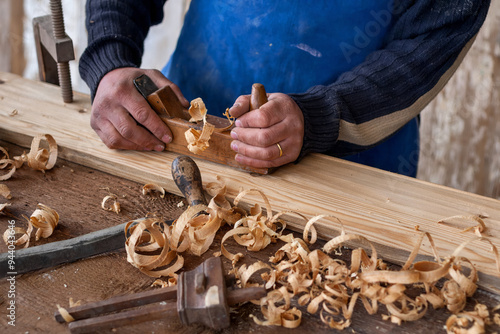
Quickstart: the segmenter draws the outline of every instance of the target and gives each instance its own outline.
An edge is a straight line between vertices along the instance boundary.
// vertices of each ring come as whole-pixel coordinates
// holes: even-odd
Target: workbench
[[[59,101],[59,93],[56,87],[24,79],[10,74],[0,73],[0,145],[8,147],[11,155],[19,155],[29,144],[35,133],[52,133],[60,146],[60,158],[53,169],[43,173],[23,167],[5,182],[13,192],[9,211],[14,217],[0,216],[0,230],[5,230],[10,219],[26,228],[22,215],[30,216],[39,202],[56,210],[60,216],[60,225],[49,239],[36,241],[36,245],[70,238],[115,225],[154,212],[160,212],[167,219],[176,218],[185,210],[177,205],[183,200],[168,176],[172,155],[167,152],[124,152],[108,150],[98,139],[88,124],[90,109],[88,97],[78,94],[74,104],[66,105]],[[242,187],[268,188],[271,202],[278,209],[300,209],[308,214],[334,213],[342,219],[347,229],[363,234],[380,246],[382,258],[400,263],[411,249],[416,225],[432,234],[438,242],[444,240],[438,249],[445,252],[455,249],[454,234],[438,235],[437,219],[459,214],[488,214],[489,237],[498,245],[500,213],[499,201],[438,186],[322,156],[312,156],[298,165],[286,166],[270,176],[256,176],[215,164],[198,161],[205,182],[213,181],[220,174],[228,186],[229,199]],[[16,277],[16,328],[6,333],[33,332],[65,333],[68,328],[52,319],[57,304],[67,308],[70,296],[74,301],[91,302],[119,295],[152,289],[153,279],[142,274],[127,262],[124,250]],[[370,333],[427,333],[444,332],[443,326],[450,313],[445,310],[429,310],[423,319],[399,326],[380,319],[384,309],[371,316],[360,306],[352,319],[352,326],[343,332]],[[321,322],[318,315],[312,316],[304,312],[301,326],[294,330],[258,326],[247,315],[254,314],[259,317],[260,313],[258,306],[246,304],[232,313],[232,327],[224,332],[256,331],[265,333],[276,332],[301,332],[311,329],[318,332],[334,332]],[[492,260],[484,255],[481,245],[465,255],[471,255],[482,271],[484,286],[468,302],[467,309],[472,309],[477,301],[494,308],[500,301],[496,284],[498,277],[490,267]],[[176,317],[120,329],[119,333],[152,332],[212,332],[200,326],[182,327]],[[243,252],[246,264],[259,259],[265,261],[283,244],[277,243],[258,253],[249,252],[229,239],[226,243],[229,250]],[[210,250],[201,257],[187,256],[185,269],[191,269],[220,249],[220,241],[227,228],[220,230]],[[140,189],[147,182],[158,183],[170,193],[163,199],[142,195]],[[101,209],[102,198],[110,193],[118,194],[123,210],[118,214]],[[334,187],[313,182],[331,177],[334,172],[337,176]],[[304,198],[295,204],[295,194],[290,192],[302,185]],[[317,228],[324,239],[334,234],[326,225]],[[7,293],[0,293],[1,314],[6,313]],[[403,234],[393,234],[390,241],[384,233],[394,228],[395,223]],[[7,291],[9,283],[4,281],[0,283],[0,291]],[[87,155],[91,149],[103,154],[98,157]],[[1,316],[0,324],[9,330],[6,318]],[[499,326],[489,326],[489,332],[500,331]],[[292,223],[290,229],[300,232],[300,226]],[[424,247],[422,257],[427,258],[429,253]],[[226,269],[230,268],[229,261],[225,260]],[[7,249],[2,243],[0,253]],[[307,188],[319,185],[310,192]],[[347,249],[343,257],[349,258]],[[320,248],[324,241],[314,246]]]
[[[52,237],[34,242],[35,245],[67,239],[142,217],[148,213],[159,212],[167,219],[175,219],[186,209],[177,205],[185,199],[168,192],[164,199],[140,193],[144,185],[60,159],[52,170],[43,173],[26,168],[20,168],[10,180],[4,182],[11,189],[13,198],[9,201],[12,205],[8,210],[14,217],[0,216],[0,231],[5,231],[7,220],[14,219],[19,226],[27,227],[22,215],[29,216],[39,202],[56,210],[60,216],[60,222]],[[155,279],[144,275],[126,261],[125,250],[115,252],[16,277],[16,326],[14,331],[7,325],[5,315],[0,318],[1,327],[9,329],[6,333],[68,333],[67,325],[57,323],[53,316],[58,304],[67,308],[70,297],[75,301],[91,302],[106,299],[114,296],[148,290]],[[353,317],[353,325],[343,333],[444,333],[443,326],[450,313],[445,310],[429,310],[423,319],[398,326],[382,319],[380,314],[369,316],[360,305]],[[305,315],[301,326],[293,330],[277,327],[257,326],[248,314],[260,315],[259,307],[247,304],[231,313],[232,326],[223,333],[244,332],[273,333],[290,332],[301,333],[306,329],[319,333],[334,332],[321,322],[318,316]],[[118,333],[210,333],[214,331],[199,326],[183,327],[174,315],[171,319],[140,324],[119,329]],[[277,243],[260,252],[247,252],[233,241],[227,240],[227,247],[231,252],[244,251],[246,264],[258,260],[267,261],[283,243]],[[187,256],[185,269],[192,269],[220,249],[220,241],[227,228],[219,232],[213,246],[201,257]],[[467,304],[471,310],[477,301],[493,307],[500,302],[500,297],[481,290]],[[118,194],[122,209],[119,214],[101,209],[101,200],[110,193]],[[8,285],[4,279],[0,284],[0,313],[5,314]],[[24,148],[0,141],[0,146],[7,147],[12,154],[21,154]],[[0,243],[0,252],[7,251],[6,244]],[[348,259],[350,254],[347,250],[341,258]],[[491,331],[500,331],[500,327],[490,326]],[[230,268],[229,260],[224,259],[225,268]]]

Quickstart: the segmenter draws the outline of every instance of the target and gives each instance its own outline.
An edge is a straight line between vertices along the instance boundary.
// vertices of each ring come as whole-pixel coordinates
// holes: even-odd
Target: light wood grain
[[[269,198],[274,211],[296,210],[310,217],[317,214],[331,214],[342,220],[347,232],[362,234],[376,244],[381,257],[389,261],[403,262],[414,245],[419,234],[414,228],[431,233],[441,256],[449,256],[458,245],[474,236],[473,232],[461,233],[457,228],[437,223],[441,219],[456,215],[487,215],[485,235],[500,249],[500,201],[390,173],[319,154],[307,156],[300,164],[283,166],[271,175],[255,175],[233,168],[197,159],[204,183],[216,181],[217,175],[227,186],[229,199],[235,198],[240,189],[256,188],[264,191]],[[89,126],[90,108],[88,95],[75,94],[75,103],[66,105],[60,100],[58,87],[25,79],[12,74],[0,72],[0,79],[6,82],[0,85],[0,139],[28,147],[32,137],[39,133],[50,133],[56,140],[60,149],[60,157],[141,183],[155,182],[171,193],[180,194],[172,179],[169,166],[177,155],[169,152],[142,152],[109,150],[100,140]],[[481,272],[480,284],[483,288],[497,292],[500,281],[488,243],[476,241],[460,254],[469,258]],[[328,239],[338,234],[340,226],[331,219],[316,223],[323,239]],[[291,228],[302,231],[303,223],[294,216],[290,216]],[[242,204],[247,205],[262,201],[258,195],[251,195],[243,199]],[[424,257],[430,257],[429,243],[425,242],[421,252]],[[15,108],[18,114],[10,115]]]

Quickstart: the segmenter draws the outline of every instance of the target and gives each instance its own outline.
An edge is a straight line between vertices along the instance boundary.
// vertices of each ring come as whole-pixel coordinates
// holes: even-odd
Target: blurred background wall
[[[446,87],[422,113],[421,134],[421,148],[418,175],[420,179],[491,197],[500,198],[500,1],[492,1],[489,15],[472,49]],[[31,22],[34,17],[50,14],[49,0],[0,0],[0,70],[19,74],[37,81],[38,73]],[[190,0],[169,0],[164,8],[165,18],[162,24],[152,28],[146,42],[145,52],[142,66],[146,68],[162,68],[175,46],[182,24],[185,12],[189,5]],[[88,94],[88,89],[79,77],[77,68],[78,60],[87,43],[84,19],[85,0],[62,0],[67,34],[72,38],[77,60],[70,62],[74,89]]]

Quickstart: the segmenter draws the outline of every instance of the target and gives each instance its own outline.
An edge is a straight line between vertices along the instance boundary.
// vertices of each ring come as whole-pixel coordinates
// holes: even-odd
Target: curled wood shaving
[[[32,142],[30,151],[26,157],[22,157],[23,161],[27,162],[28,166],[36,170],[44,171],[53,168],[56,162],[58,150],[57,145],[54,139],[51,135],[47,134],[40,134],[35,136]],[[43,139],[46,140],[49,146],[49,150],[44,148],[40,148],[40,144]]]
[[[209,141],[212,134],[215,128],[212,124],[204,122],[202,131],[197,130],[193,128],[191,128],[185,132],[185,137],[188,144],[187,148],[192,152],[196,154],[199,154],[205,150],[209,147]]]
[[[143,186],[142,190],[142,194],[145,195],[150,193],[155,192],[159,193],[161,198],[164,198],[165,196],[165,192],[164,188],[161,187],[156,184],[147,184]]]
[[[287,291],[285,287],[282,287],[277,290],[272,291],[265,297],[261,299],[261,311],[266,320],[262,321],[253,315],[249,315],[257,324],[269,326],[274,325],[282,326],[286,328],[297,328],[300,324],[300,320],[302,315],[301,311],[294,307],[290,309],[291,297],[293,296]]]
[[[10,165],[12,166],[8,172],[0,177],[0,181],[9,179],[15,172],[17,168],[20,168],[25,162],[30,167],[36,170],[44,171],[53,168],[57,159],[58,150],[57,145],[53,137],[48,134],[39,134],[33,138],[30,151],[28,154],[24,153],[20,156],[13,157],[13,159],[10,159],[8,153],[4,148],[0,147],[0,150],[4,156],[0,159],[0,169],[4,169]],[[44,138],[47,142],[49,147],[48,149],[40,148],[40,144]]]
[[[193,153],[198,154],[202,152],[209,147],[209,140],[213,132],[215,127],[211,124],[206,121],[207,110],[204,103],[201,98],[197,98],[192,100],[190,105],[189,112],[191,116],[190,122],[194,122],[203,121],[203,127],[201,131],[191,128],[185,132],[185,137],[188,144],[187,148]]]
[[[215,126],[207,121],[207,110],[204,103],[201,98],[197,98],[192,100],[188,111],[191,116],[190,122],[198,122],[203,121],[203,127],[201,131],[191,128],[185,132],[185,137],[188,144],[187,147],[190,151],[198,155],[209,147],[209,141],[213,132],[222,132],[231,128],[234,123],[234,118],[229,115],[229,110],[228,108],[224,114],[229,120],[229,125],[223,128],[215,128]]]
[[[0,169],[4,169],[9,163],[7,162],[9,159],[9,155],[6,149],[0,146],[0,151],[2,155],[0,155]]]
[[[206,106],[201,98],[196,98],[190,102],[190,107],[188,111],[191,116],[190,122],[196,122],[204,120],[206,116],[207,112]]]
[[[117,195],[112,194],[104,197],[101,204],[102,209],[107,210],[105,211],[110,211],[114,212],[118,214],[121,210],[121,206],[117,199]],[[112,201],[111,205],[107,205],[108,200],[109,201]]]
[[[464,233],[473,230],[476,235],[480,237],[483,235],[481,235],[486,229],[485,223],[481,218],[488,218],[483,215],[473,215],[471,216],[454,216],[443,219],[437,223],[444,224],[457,228],[462,228],[462,233]],[[477,223],[477,225],[468,227],[464,227],[462,226],[471,222]]]
[[[7,199],[11,199],[12,198],[10,190],[5,184],[0,184],[0,196],[2,196]]]
[[[204,205],[194,205],[196,206],[191,206],[172,224],[171,241],[172,249],[181,252],[188,250],[193,254],[198,256],[206,252],[212,243],[216,233],[220,227],[222,220],[214,209],[211,208]]]
[[[59,221],[59,216],[57,212],[49,207],[43,204],[38,203],[36,211],[34,211],[29,220],[32,225],[38,229],[36,233],[36,240],[39,240],[40,237],[44,238],[48,238],[53,232]]]
[[[35,239],[37,242],[40,238],[48,238],[53,232],[59,221],[59,216],[57,212],[44,204],[38,203],[37,208],[29,218],[25,217],[28,223],[28,227],[27,231],[23,228],[19,227],[8,228],[3,235],[4,242],[7,244],[12,244],[16,246],[22,246],[26,249],[29,245],[32,231],[35,226],[37,228]],[[20,235],[16,240],[15,235]]]
[[[449,317],[446,322],[446,329],[448,334],[481,334],[485,333],[485,323],[483,318],[479,316],[476,312],[464,312],[466,313],[455,314]]]
[[[15,246],[23,246],[23,248],[27,248],[29,246],[31,235],[33,228],[32,222],[28,221],[28,229],[26,230],[20,227],[14,227],[12,230],[8,228],[3,235],[3,239],[5,244],[9,245],[11,244]],[[15,236],[17,235],[21,235],[16,239]]]
[[[16,160],[9,159],[7,154],[6,158],[0,159],[0,169],[4,169],[9,165],[11,165],[12,166],[8,172],[0,177],[0,181],[3,181],[8,179],[14,174],[19,163],[16,162]],[[4,149],[0,147],[0,149],[2,149],[3,150]]]
[[[217,132],[223,132],[229,130],[233,126],[235,122],[235,118],[229,114],[229,108],[227,108],[223,115],[224,116],[228,119],[229,123],[226,127],[222,128],[215,128],[214,131]]]
[[[170,231],[169,226],[155,218],[147,218],[134,221],[128,223],[125,229],[125,233],[130,235],[126,241],[125,247],[127,254],[127,261],[144,273],[150,276],[155,277],[174,275],[176,271],[182,268],[184,263],[183,257],[173,250],[169,241]],[[160,254],[154,253],[161,250]]]

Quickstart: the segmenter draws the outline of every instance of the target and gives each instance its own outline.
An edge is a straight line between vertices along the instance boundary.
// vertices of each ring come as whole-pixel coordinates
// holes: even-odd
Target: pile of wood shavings
[[[0,177],[0,182],[8,179],[15,173],[16,169],[21,167],[25,162],[30,168],[44,172],[44,171],[53,168],[56,162],[58,152],[57,145],[53,137],[48,134],[39,134],[32,139],[31,148],[28,154],[24,153],[20,156],[17,156],[10,159],[6,150],[0,146],[0,150],[3,156],[0,160],[0,169],[4,169],[10,165],[11,166],[10,171]],[[50,149],[40,148],[40,143],[44,138],[47,142]]]
[[[399,324],[403,321],[414,321],[423,317],[430,305],[435,309],[445,307],[453,314],[447,322],[447,333],[484,333],[484,322],[492,321],[483,311],[462,313],[468,297],[472,296],[477,288],[477,273],[473,265],[459,254],[470,242],[477,240],[490,243],[500,274],[500,256],[495,246],[487,238],[477,237],[459,246],[452,255],[443,259],[438,255],[431,236],[427,233],[422,233],[407,261],[400,271],[388,270],[384,262],[378,258],[376,248],[363,236],[347,233],[339,219],[329,216],[316,216],[309,220],[297,213],[306,222],[302,238],[295,238],[292,234],[282,235],[287,223],[279,217],[293,212],[281,212],[273,216],[269,201],[261,191],[255,189],[242,192],[236,197],[232,206],[225,198],[225,187],[217,182],[207,185],[206,190],[213,198],[208,206],[200,205],[188,208],[171,227],[154,218],[131,222],[125,231],[130,234],[126,243],[128,261],[145,273],[153,277],[170,276],[169,285],[175,284],[178,270],[183,267],[183,259],[180,253],[188,251],[199,256],[207,251],[220,225],[226,222],[234,227],[222,237],[220,253],[232,261],[234,273],[242,287],[252,286],[251,278],[259,273],[269,294],[259,301],[264,320],[252,315],[256,324],[281,326],[292,328],[300,325],[302,312],[291,304],[292,297],[311,314],[319,313],[321,320],[331,328],[341,330],[350,327],[352,315],[359,299],[369,314],[376,314],[382,304],[387,312],[382,318]],[[257,262],[250,266],[237,266],[238,260],[244,255],[229,253],[223,243],[230,237],[249,250],[259,251],[278,239],[286,243],[267,263]],[[308,247],[316,242],[317,234],[313,223],[326,218],[336,219],[340,226],[340,235],[327,242],[321,250],[310,251]],[[345,262],[328,255],[336,252],[344,243],[354,241],[365,245],[371,250],[370,255],[361,247],[352,250],[350,267]],[[267,214],[256,204],[247,212],[237,207],[240,200],[249,193],[261,194]],[[424,261],[413,263],[424,237],[428,239],[432,247],[436,262]],[[420,288],[421,293],[414,298],[405,294],[409,287]],[[153,251],[161,254],[147,254]]]
[[[5,174],[0,177],[0,181],[8,180],[15,172],[19,168],[26,163],[30,168],[44,172],[53,168],[57,160],[58,151],[56,142],[52,136],[48,134],[39,134],[33,138],[29,153],[16,156],[11,159],[6,149],[0,146],[1,157],[0,162],[1,171],[11,165],[10,170]],[[16,246],[22,246],[25,248],[29,246],[32,231],[35,226],[37,229],[35,236],[37,240],[49,237],[53,232],[59,221],[59,217],[56,211],[43,204],[38,204],[36,209],[33,213],[30,218],[25,217],[28,222],[28,226],[27,230],[19,227],[14,228],[15,234],[20,236],[12,243]],[[0,195],[8,199],[12,198],[9,188],[4,184],[0,184]],[[3,238],[6,244],[8,239],[12,239],[8,228],[3,234]],[[0,213],[10,205],[9,203],[0,204]],[[48,149],[39,147],[44,139],[47,141]]]
[[[25,217],[28,223],[27,231],[26,229],[19,227],[14,227],[14,231],[16,235],[20,235],[11,244],[25,248],[29,247],[32,232],[34,227],[38,229],[35,234],[35,240],[37,241],[41,238],[47,238],[51,236],[59,221],[59,216],[56,211],[45,205],[38,203],[37,208],[29,218]],[[9,239],[12,239],[11,233],[8,228],[3,235],[4,242],[9,245]]]

